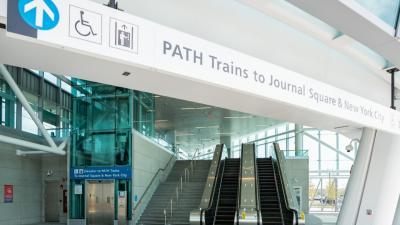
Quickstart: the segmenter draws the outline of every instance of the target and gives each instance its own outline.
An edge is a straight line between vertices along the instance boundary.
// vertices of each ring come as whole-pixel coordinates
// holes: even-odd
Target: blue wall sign
[[[54,28],[58,24],[60,17],[59,12],[53,0],[19,0],[18,5],[18,10],[19,14],[26,23],[30,26],[38,30],[49,30]]]
[[[132,171],[131,166],[122,166],[120,167],[97,167],[75,168],[71,168],[70,173],[70,179],[92,179],[96,180],[109,179],[131,179],[132,175]]]

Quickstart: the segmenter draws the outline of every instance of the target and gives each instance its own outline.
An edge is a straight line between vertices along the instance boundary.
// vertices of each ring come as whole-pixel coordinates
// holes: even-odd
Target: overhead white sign
[[[152,68],[187,79],[195,80],[230,89],[263,97],[267,99],[304,108],[378,129],[400,134],[400,113],[387,107],[318,81],[281,67],[256,58],[143,19],[90,1],[80,0],[8,0],[7,28],[9,36],[16,37],[28,36],[41,43],[58,46],[70,50],[113,61],[123,62],[135,66],[145,68]],[[39,15],[33,11],[25,10],[27,4],[29,8],[40,7],[43,13]],[[34,5],[41,1],[43,5]]]

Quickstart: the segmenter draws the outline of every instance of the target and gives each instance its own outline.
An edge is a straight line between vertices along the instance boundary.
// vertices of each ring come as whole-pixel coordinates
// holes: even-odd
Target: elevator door
[[[102,181],[87,181],[86,197],[87,201],[87,208],[86,212],[87,218],[87,225],[114,225],[114,181]]]

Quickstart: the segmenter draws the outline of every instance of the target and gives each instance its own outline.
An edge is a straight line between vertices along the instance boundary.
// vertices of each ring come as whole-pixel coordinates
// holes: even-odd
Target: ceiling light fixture
[[[208,138],[205,138],[201,139],[201,141],[212,141],[213,139]]]
[[[189,136],[193,136],[196,134],[190,133],[179,133],[174,136],[178,137]]]
[[[165,122],[169,121],[167,120],[155,120],[156,123]]]
[[[220,127],[218,125],[215,125],[211,126],[203,126],[195,127],[195,129],[205,129],[216,128]]]
[[[228,116],[223,118],[227,119],[249,119],[253,117],[251,116]]]
[[[201,110],[210,109],[213,107],[205,106],[203,107],[182,107],[181,110]]]
[[[218,132],[215,134],[220,135],[231,135],[235,133],[233,132]]]

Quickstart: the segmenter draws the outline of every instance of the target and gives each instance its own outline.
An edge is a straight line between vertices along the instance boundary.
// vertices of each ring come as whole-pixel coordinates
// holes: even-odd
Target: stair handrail
[[[217,187],[218,181],[220,179],[221,173],[220,174],[221,166],[222,159],[226,150],[226,148],[224,144],[221,144],[221,150],[220,148],[221,153],[218,160],[217,167],[215,172],[215,176],[213,184],[211,193],[210,195],[211,197],[206,208],[200,209],[200,224],[202,225],[203,222],[202,217],[204,214],[205,216],[205,212],[211,209],[213,204]],[[206,218],[204,218],[204,222],[206,222]]]
[[[278,171],[280,176],[280,181],[284,189],[283,194],[284,199],[285,203],[285,207],[290,211],[293,212],[293,224],[298,225],[298,213],[299,207],[294,207],[295,203],[293,199],[292,191],[289,187],[289,183],[286,176],[286,172],[284,170],[285,164],[286,164],[278,143],[275,142],[273,145],[274,145],[274,152],[275,154],[278,167]],[[273,165],[273,169],[274,167],[274,163],[272,163]],[[275,172],[274,175],[275,177]]]
[[[176,187],[175,188],[175,193],[172,193],[170,196],[170,202],[168,203],[166,208],[164,208],[164,210],[168,209],[168,206],[170,206],[170,224],[172,224],[173,214],[173,200],[175,196],[176,198],[176,207],[178,207],[179,201],[179,194],[183,192],[184,191],[183,184],[189,181],[191,175],[191,172],[193,176],[195,164],[196,160],[194,160],[197,152],[201,149],[197,148],[192,157],[189,161],[189,168],[187,167],[182,171],[179,177],[178,183]],[[187,179],[186,180],[187,175],[187,171],[190,171],[188,172],[189,178]],[[182,179],[185,178],[184,180]]]
[[[153,184],[156,180],[156,179],[161,173],[162,172],[166,171],[169,166],[171,165],[172,159],[176,158],[175,155],[172,155],[167,163],[163,168],[159,168],[157,171],[153,176],[150,182],[147,186],[145,190],[138,201],[133,209],[134,214],[137,209],[142,203],[142,201],[147,194],[150,189],[153,185]]]
[[[224,173],[226,165],[226,160],[223,164],[222,170],[221,173],[222,177],[221,175],[221,182],[219,184],[217,199],[216,205],[216,209],[213,221],[213,225],[215,225],[217,212],[218,212],[218,206],[220,201],[221,189],[222,185],[222,181],[224,177]]]
[[[192,170],[192,172],[191,170],[192,174],[195,166],[196,160],[194,160],[196,157],[197,152],[199,152],[200,148],[197,148],[192,157],[190,160],[190,166]]]

